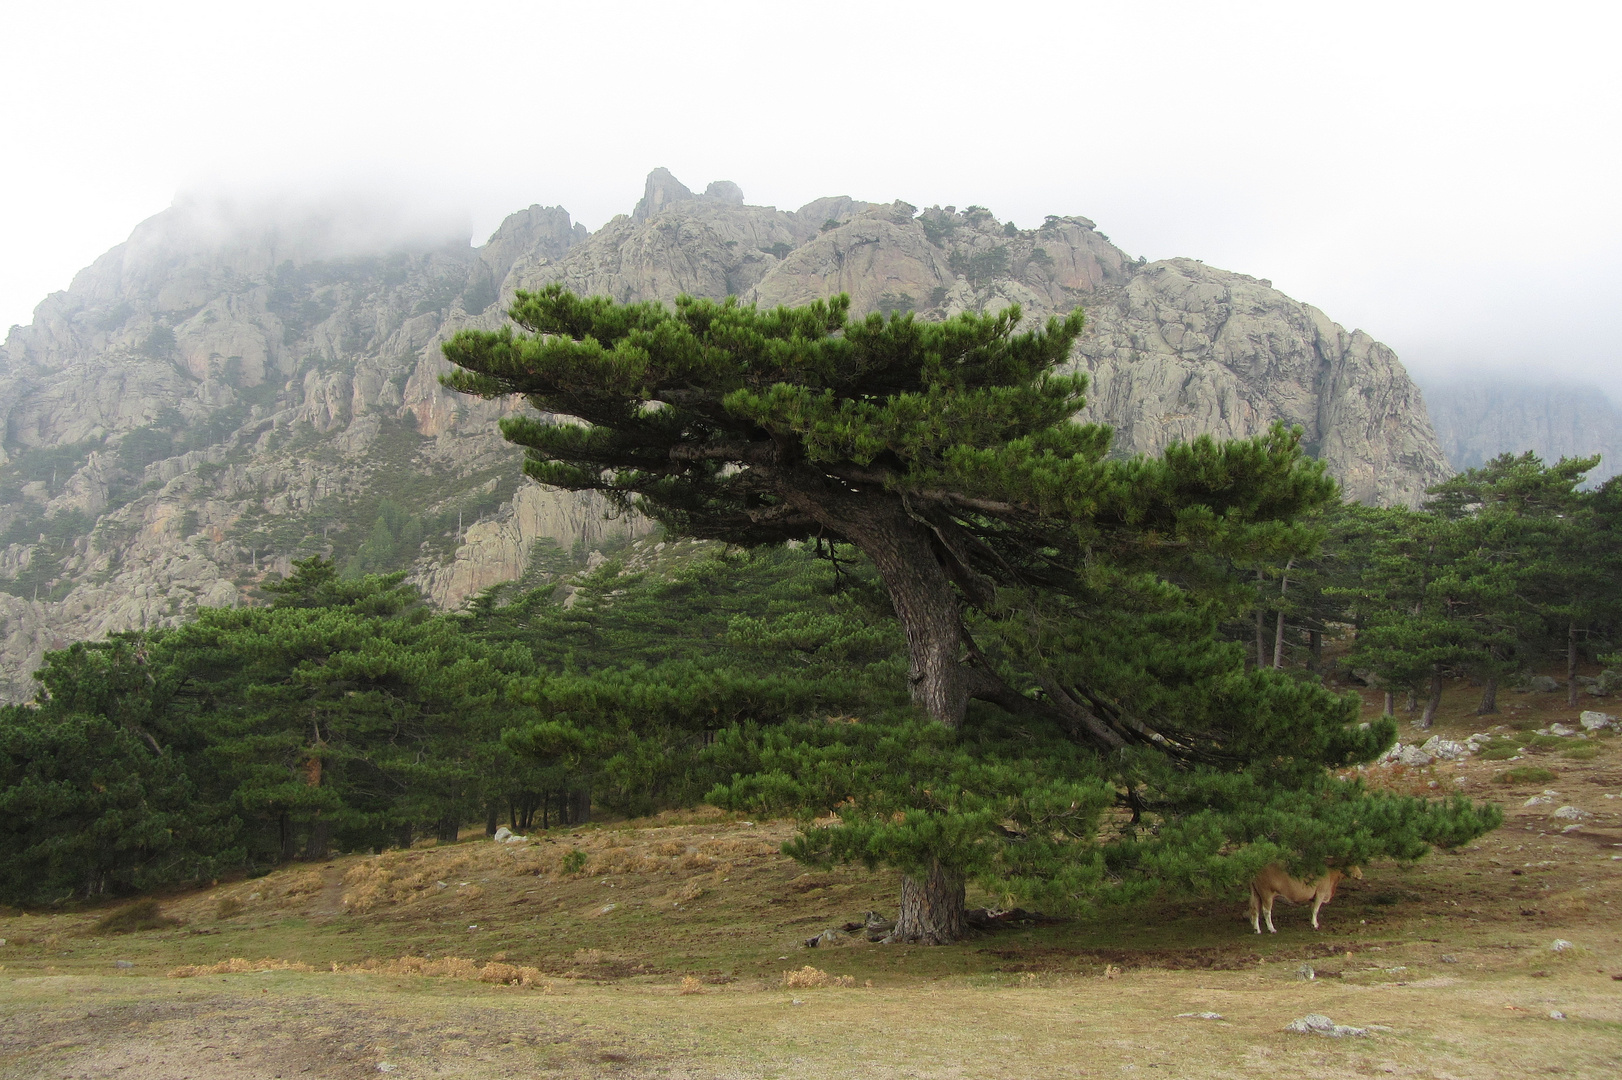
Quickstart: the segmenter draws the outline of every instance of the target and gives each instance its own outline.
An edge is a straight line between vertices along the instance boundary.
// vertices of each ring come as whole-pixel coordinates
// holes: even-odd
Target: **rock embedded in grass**
[[[1365,1036],[1369,1033],[1367,1029],[1346,1025],[1335,1024],[1332,1019],[1322,1014],[1309,1014],[1285,1025],[1283,1030],[1287,1032],[1307,1034],[1317,1034],[1332,1037]]]

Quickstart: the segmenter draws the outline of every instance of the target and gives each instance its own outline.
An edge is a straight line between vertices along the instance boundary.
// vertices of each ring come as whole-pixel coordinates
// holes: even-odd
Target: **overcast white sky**
[[[43,4],[1,3],[0,327],[29,320],[33,305],[182,192],[357,192],[429,213],[460,215],[480,243],[507,212],[534,202],[562,205],[592,229],[634,205],[648,169],[662,164],[695,189],[718,177],[738,181],[750,201],[793,208],[825,194],[987,207],[1028,227],[1050,213],[1084,213],[1133,256],[1187,255],[1258,276],[1393,345],[1417,376],[1481,369],[1596,381],[1621,398],[1622,190],[1622,18],[1615,3],[1182,3],[898,3],[637,3],[185,2]]]

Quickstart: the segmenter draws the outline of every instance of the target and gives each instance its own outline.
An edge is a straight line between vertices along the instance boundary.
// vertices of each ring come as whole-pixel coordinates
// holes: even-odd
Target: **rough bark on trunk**
[[[327,857],[330,840],[330,821],[318,816],[312,821],[306,844],[306,858],[310,860],[321,860]]]
[[[401,849],[409,849],[413,842],[414,829],[412,824],[408,823],[399,826],[396,833],[396,846]]]
[[[1443,685],[1442,675],[1439,669],[1434,666],[1430,677],[1429,691],[1426,704],[1420,722],[1420,727],[1426,729],[1433,725],[1435,716],[1441,700]]]
[[[282,861],[290,861],[296,858],[297,851],[296,838],[290,815],[282,812],[278,819],[280,856]]]
[[[1567,705],[1574,708],[1579,702],[1579,688],[1576,677],[1577,663],[1577,630],[1574,623],[1569,623],[1568,628],[1567,657]]]
[[[1282,605],[1276,616],[1276,626],[1274,640],[1272,666],[1276,669],[1282,668],[1283,664],[1284,635],[1285,627],[1285,614]],[[1287,573],[1293,566],[1293,558],[1286,564],[1285,573],[1281,578],[1281,587],[1280,591],[1281,605],[1287,593],[1288,583]]]
[[[461,823],[458,817],[446,815],[436,823],[436,837],[439,843],[454,843],[458,838]]]
[[[570,804],[570,818],[571,824],[577,825],[589,822],[591,817],[591,791],[589,781],[584,787],[569,792],[567,797]]]
[[[1417,694],[1411,686],[1407,691],[1405,707],[1405,711],[1409,713],[1415,712],[1417,708]]]
[[[486,836],[494,836],[498,828],[498,823],[499,815],[497,803],[493,802],[487,803],[486,824]]]
[[[1387,689],[1384,693],[1383,716],[1394,716],[1395,708],[1395,696],[1393,691]]]
[[[938,860],[932,860],[928,874],[921,880],[908,875],[902,876],[900,909],[893,935],[894,941],[933,945],[947,944],[962,938],[965,932],[965,882],[962,876],[942,866]]]
[[[1484,715],[1495,714],[1499,712],[1496,702],[1496,693],[1498,686],[1498,678],[1494,676],[1486,679],[1482,697],[1476,711],[1476,715]]]
[[[796,505],[859,548],[873,562],[905,632],[909,654],[909,691],[912,702],[933,718],[954,729],[961,724],[968,706],[968,681],[961,662],[964,642],[957,595],[928,526],[913,519],[900,507],[884,502],[866,502],[854,498],[821,502],[807,498]]]

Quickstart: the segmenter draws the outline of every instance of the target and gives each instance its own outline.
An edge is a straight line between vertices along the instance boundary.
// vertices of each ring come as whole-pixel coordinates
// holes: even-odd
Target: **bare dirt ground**
[[[937,950],[848,942],[812,950],[803,939],[874,910],[894,915],[895,875],[854,870],[809,873],[777,852],[793,826],[706,813],[556,831],[510,847],[471,837],[458,845],[346,857],[162,898],[173,926],[105,937],[87,932],[107,910],[14,913],[0,922],[0,1078],[487,1077],[987,1078],[1177,1076],[1617,1077],[1622,1067],[1622,861],[1622,738],[1540,739],[1533,730],[1576,715],[1552,695],[1506,695],[1503,716],[1474,718],[1472,690],[1452,688],[1437,731],[1451,737],[1498,728],[1497,760],[1367,771],[1371,782],[1423,793],[1457,789],[1506,807],[1506,827],[1457,852],[1439,853],[1414,866],[1378,865],[1344,886],[1313,933],[1304,908],[1278,906],[1278,935],[1252,935],[1241,897],[1160,905],[1125,916],[1021,924]],[[1367,1031],[1338,1039],[1281,1030],[1309,1012]],[[784,974],[812,965],[831,985],[788,986]],[[1549,778],[1504,782],[1506,772],[1543,768]],[[566,874],[563,859],[575,850],[587,858],[583,872]]]

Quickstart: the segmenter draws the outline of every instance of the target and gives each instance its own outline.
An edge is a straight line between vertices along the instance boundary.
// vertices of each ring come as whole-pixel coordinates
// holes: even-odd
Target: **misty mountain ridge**
[[[1532,451],[1545,461],[1602,455],[1600,463],[1588,476],[1591,485],[1622,473],[1622,409],[1595,385],[1540,382],[1491,375],[1425,380],[1424,394],[1440,445],[1455,472],[1478,467],[1500,454]]]
[[[1356,500],[1411,504],[1448,473],[1418,390],[1390,349],[1255,279],[1182,258],[1149,263],[1126,255],[1086,217],[1052,215],[1037,229],[1021,229],[981,207],[929,209],[829,196],[792,211],[749,205],[737,185],[721,180],[696,193],[662,168],[649,175],[638,206],[590,233],[561,207],[532,206],[513,214],[477,249],[447,225],[390,219],[388,211],[184,201],[149,220],[38,306],[30,326],[13,328],[0,354],[0,692],[25,699],[43,651],[116,630],[173,624],[198,607],[248,603],[254,585],[311,553],[333,556],[348,573],[406,570],[434,604],[451,608],[500,581],[547,582],[590,550],[648,529],[638,519],[606,519],[601,499],[541,488],[520,477],[518,452],[501,439],[495,422],[523,402],[483,402],[443,390],[440,344],[462,327],[499,328],[515,291],[558,282],[580,293],[669,302],[682,293],[776,306],[850,293],[854,314],[907,311],[927,320],[1019,304],[1031,320],[1085,307],[1089,325],[1071,361],[1093,379],[1084,416],[1113,426],[1119,453],[1156,453],[1176,439],[1257,435],[1276,419],[1303,427],[1308,445]]]

